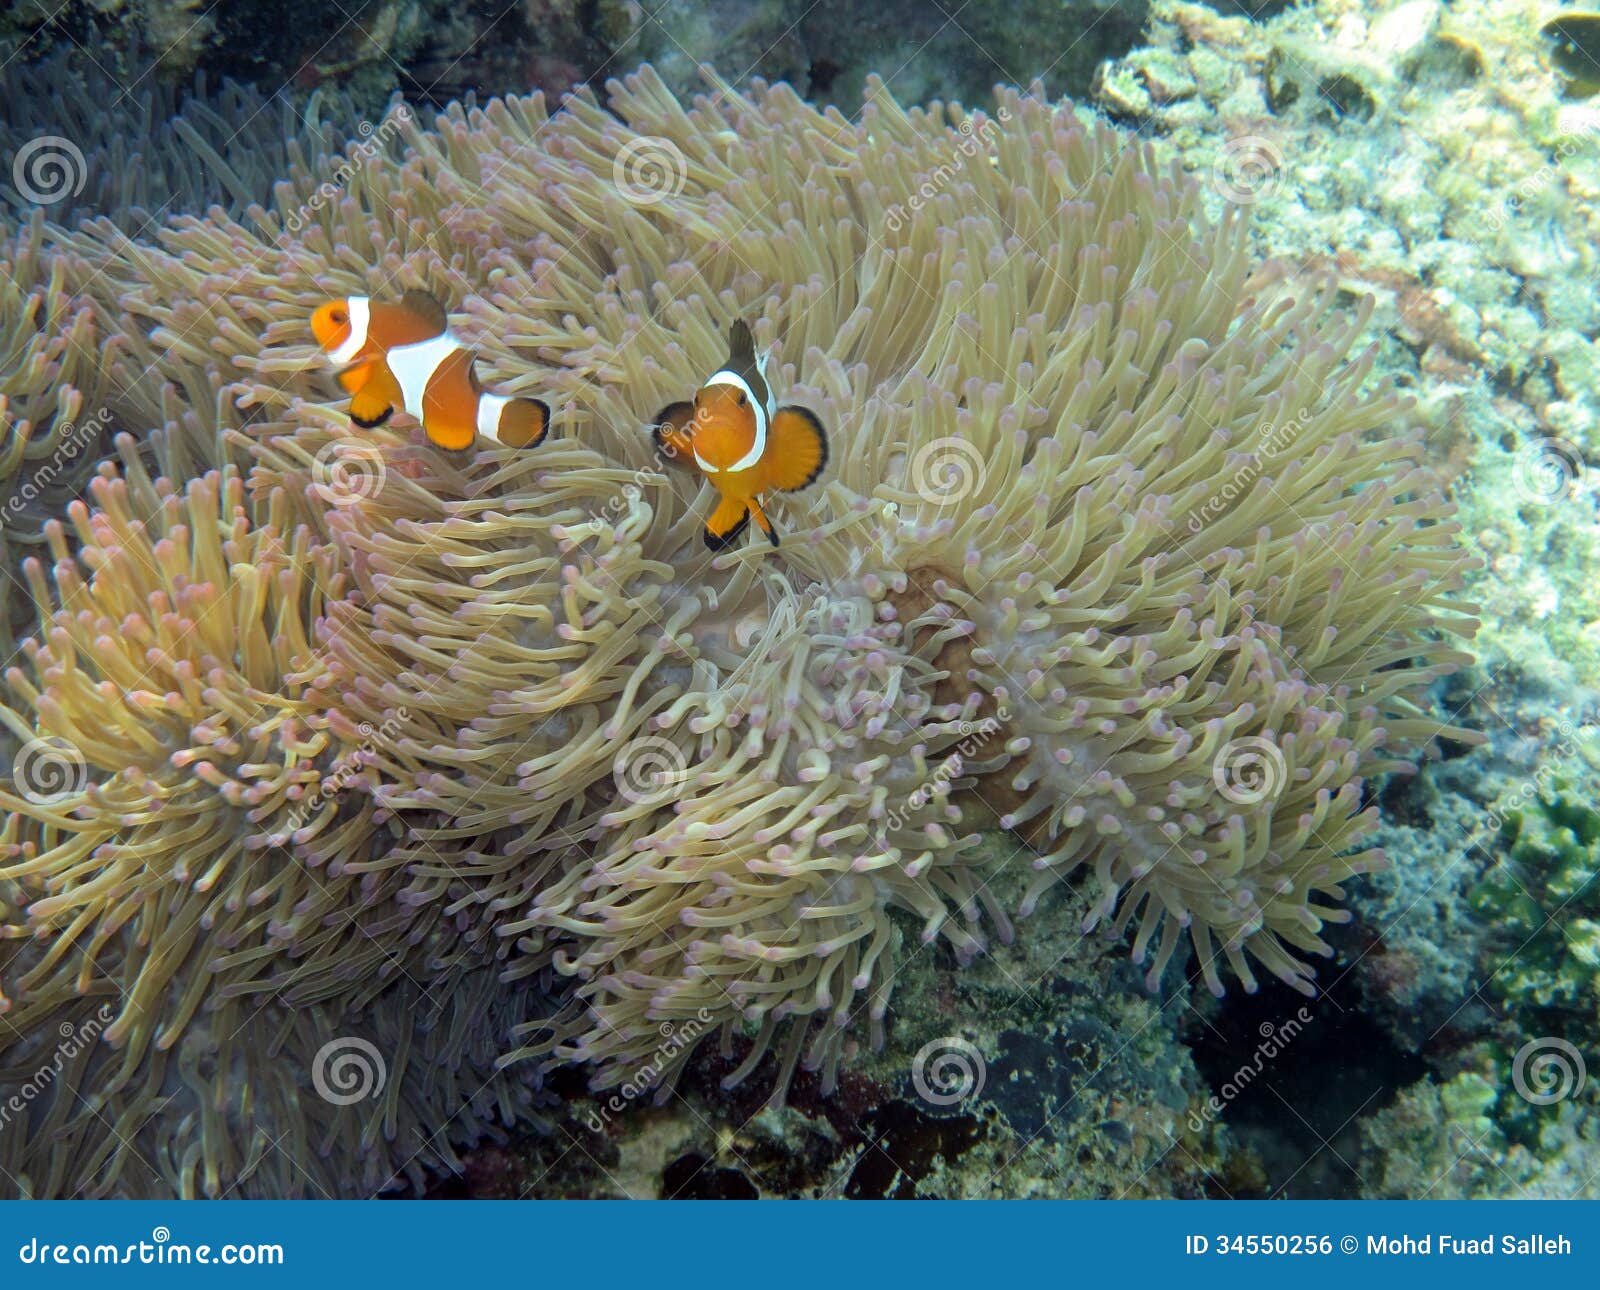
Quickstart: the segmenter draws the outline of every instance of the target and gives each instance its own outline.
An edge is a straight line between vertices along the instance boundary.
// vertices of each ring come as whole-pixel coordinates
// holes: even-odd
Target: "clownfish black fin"
[[[427,291],[419,289],[412,289],[405,292],[401,299],[401,304],[432,328],[436,328],[435,334],[441,334],[448,329],[448,318],[446,309],[436,297]]]
[[[789,493],[806,488],[820,476],[828,461],[827,436],[817,417],[805,407],[785,405],[772,418],[765,458],[768,488]]]
[[[367,430],[379,428],[387,422],[393,414],[394,410],[392,406],[385,409],[375,418],[367,418],[357,415],[354,411],[350,412],[350,420],[359,427]]]
[[[542,400],[528,397],[511,398],[501,407],[493,437],[504,446],[516,448],[532,448],[543,442],[549,431],[551,416],[549,405]]]
[[[775,527],[759,500],[753,499],[749,506],[749,512],[756,522],[757,526],[766,537],[773,548],[779,548],[780,540]]]
[[[756,361],[754,341],[752,329],[744,319],[738,319],[730,326],[729,337],[730,360],[727,365],[731,370],[738,371],[747,366],[753,367]]]

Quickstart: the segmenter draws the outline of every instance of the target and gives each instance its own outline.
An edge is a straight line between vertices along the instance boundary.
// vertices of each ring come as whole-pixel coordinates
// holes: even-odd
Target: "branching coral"
[[[404,160],[375,159],[291,232],[288,192],[247,227],[221,211],[173,222],[155,247],[101,224],[60,238],[89,291],[111,295],[159,396],[157,448],[173,468],[248,457],[251,473],[175,488],[143,479],[97,484],[97,511],[75,510],[91,570],[127,567],[127,593],[59,568],[32,680],[17,680],[16,733],[82,741],[95,773],[71,810],[13,796],[11,882],[54,885],[7,898],[14,926],[56,941],[14,969],[44,1015],[99,979],[136,986],[113,1038],[134,1041],[123,1076],[143,1079],[184,1026],[260,993],[338,1011],[367,1030],[399,994],[499,973],[473,1052],[498,1056],[510,1092],[552,1065],[583,1063],[602,1088],[646,1070],[675,1079],[691,1049],[661,1036],[719,1032],[743,1079],[771,1052],[779,1090],[801,1060],[831,1081],[855,1034],[884,1020],[907,929],[968,958],[1009,927],[971,833],[986,818],[1019,831],[1037,853],[1028,907],[1059,877],[1086,866],[1100,883],[1094,922],[1130,927],[1155,977],[1188,940],[1214,988],[1223,963],[1251,987],[1252,963],[1303,988],[1345,879],[1373,866],[1361,782],[1400,765],[1433,734],[1424,691],[1462,659],[1443,640],[1471,623],[1447,603],[1461,556],[1396,396],[1377,388],[1331,295],[1248,264],[1240,219],[1206,222],[1193,184],[1114,132],[1036,98],[1003,92],[993,115],[902,111],[875,84],[859,123],[808,108],[785,88],[718,92],[683,109],[649,71],[550,116],[536,97],[402,125]],[[330,290],[388,294],[416,284],[466,303],[459,329],[505,388],[550,398],[564,442],[447,460],[392,426],[355,438],[326,403],[303,320]],[[721,360],[727,319],[741,315],[779,352],[774,384],[819,413],[836,441],[826,482],[783,504],[784,550],[705,555],[689,481],[659,471],[643,426]],[[149,892],[149,871],[181,814],[209,843],[214,889]],[[161,907],[173,952],[118,920]],[[451,1095],[419,1073],[411,1106],[436,1108]],[[292,803],[316,795],[324,809],[290,828]],[[127,831],[147,827],[152,844],[133,861]]]

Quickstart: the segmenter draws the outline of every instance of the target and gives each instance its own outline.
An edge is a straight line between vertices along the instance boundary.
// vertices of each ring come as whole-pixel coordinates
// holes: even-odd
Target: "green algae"
[[[1600,994],[1600,818],[1600,810],[1557,792],[1532,798],[1527,804],[1505,812],[1498,835],[1501,857],[1468,894],[1469,907],[1480,920],[1495,925],[1515,951],[1488,976],[1489,990],[1509,1003],[1544,1008],[1592,1010]]]

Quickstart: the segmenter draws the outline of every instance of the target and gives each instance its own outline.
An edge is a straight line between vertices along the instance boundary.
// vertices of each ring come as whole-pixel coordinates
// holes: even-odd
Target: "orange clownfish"
[[[806,408],[792,405],[777,408],[766,376],[767,354],[757,358],[749,325],[739,320],[730,329],[730,353],[727,362],[707,380],[691,402],[675,402],[660,411],[653,432],[658,455],[674,464],[697,467],[721,495],[719,502],[707,521],[704,537],[707,546],[717,552],[730,546],[744,530],[751,517],[775,548],[780,540],[760,500],[768,492],[795,492],[813,483],[825,467],[828,454],[826,435],[817,417]]]
[[[483,392],[474,370],[474,355],[450,332],[445,308],[426,291],[407,291],[398,303],[379,303],[360,296],[326,302],[312,314],[312,330],[320,346],[339,367],[337,380],[353,396],[348,414],[357,425],[369,429],[384,424],[398,407],[420,422],[430,442],[454,452],[470,448],[479,434],[513,448],[537,445],[549,430],[549,406],[537,399],[504,397]]]

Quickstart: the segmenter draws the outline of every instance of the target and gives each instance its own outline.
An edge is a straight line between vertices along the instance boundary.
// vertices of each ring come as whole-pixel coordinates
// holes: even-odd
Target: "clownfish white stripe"
[[[386,356],[390,371],[401,388],[405,410],[419,421],[423,419],[423,401],[428,383],[442,362],[462,346],[454,335],[447,331],[429,340],[390,349]]]
[[[350,297],[347,302],[350,332],[349,337],[330,354],[334,363],[341,365],[351,362],[367,343],[370,318],[370,303],[368,297]]]
[[[511,402],[511,398],[486,393],[480,395],[477,410],[477,426],[479,433],[500,442],[500,421],[502,409]]]
[[[752,446],[747,453],[736,462],[725,469],[731,473],[753,468],[761,459],[766,449],[769,409],[759,400],[746,380],[737,373],[725,369],[716,373],[706,382],[707,386],[716,385],[728,385],[739,389],[745,394],[754,415],[755,432]],[[696,451],[696,458],[702,468],[714,473],[716,468],[707,466]]]

